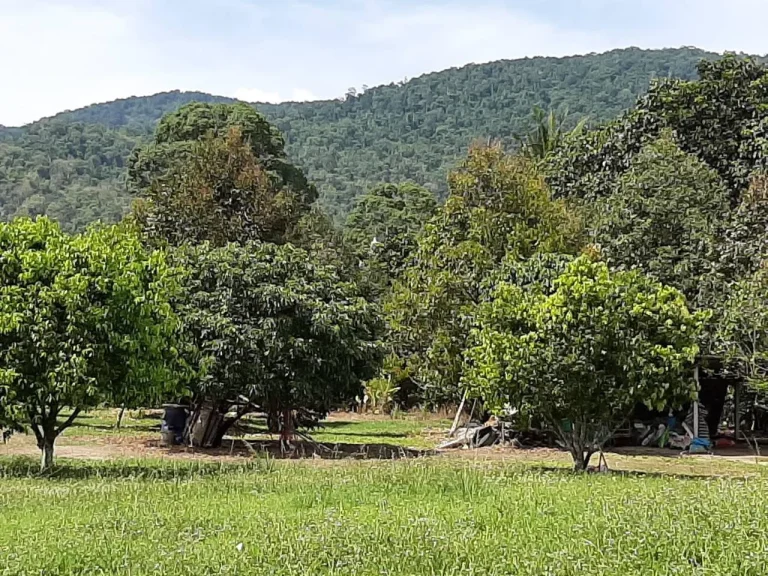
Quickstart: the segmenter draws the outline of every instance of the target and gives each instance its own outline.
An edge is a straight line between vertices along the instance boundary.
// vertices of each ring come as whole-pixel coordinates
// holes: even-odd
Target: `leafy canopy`
[[[231,241],[245,242],[251,240],[283,242],[316,197],[316,191],[300,171],[286,160],[282,136],[257,112],[245,104],[212,104],[192,103],[163,118],[158,126],[152,143],[135,151],[131,159],[129,172],[130,182],[143,198],[136,207],[136,217],[149,237],[174,243],[208,241],[221,245]]]
[[[192,146],[204,138],[224,138],[236,127],[239,131],[243,140],[277,187],[286,187],[299,196],[303,203],[310,204],[317,198],[316,189],[307,180],[301,171],[287,160],[284,140],[279,131],[251,106],[244,103],[227,104],[194,102],[183,106],[178,110],[163,117],[156,128],[153,142],[138,148],[131,155],[128,174],[131,185],[140,191],[148,187],[160,175],[192,152]]]
[[[418,242],[411,265],[395,284],[386,304],[387,315],[392,331],[392,343],[397,353],[411,365],[411,371],[422,385],[429,400],[437,403],[456,399],[460,394],[458,387],[462,369],[461,359],[478,305],[483,299],[486,289],[486,280],[506,257],[525,258],[537,252],[573,252],[580,243],[579,221],[566,210],[564,203],[550,200],[547,187],[533,162],[523,157],[505,154],[500,146],[474,147],[466,159],[450,177],[451,194],[439,213],[426,227]]]
[[[466,355],[468,366],[463,381],[473,393],[482,396],[488,405],[499,411],[506,403],[519,408],[525,413],[543,418],[557,433],[561,441],[571,451],[576,469],[585,469],[592,452],[600,448],[639,402],[656,409],[679,405],[695,395],[696,389],[690,368],[698,350],[697,340],[704,314],[690,314],[680,291],[659,284],[636,272],[610,272],[606,265],[582,256],[572,261],[552,282],[553,273],[545,267],[559,262],[535,258],[526,263],[531,269],[517,276],[529,279],[523,283],[502,282],[495,287],[488,302],[480,306],[471,346]]]
[[[376,277],[382,286],[388,286],[405,268],[416,245],[417,238],[424,226],[437,212],[437,203],[433,194],[426,189],[414,184],[407,183],[398,185],[392,184],[380,184],[358,198],[353,209],[347,218],[345,226],[346,241],[355,248],[360,258],[366,265],[367,273]]]
[[[701,307],[708,302],[707,289],[716,270],[722,226],[730,211],[727,189],[715,171],[693,156],[682,151],[667,135],[647,145],[633,158],[627,171],[619,177],[611,194],[597,199],[583,211],[589,214],[588,225],[592,241],[598,246],[607,264],[619,270],[637,269],[663,283],[680,289],[694,306]]]
[[[103,402],[119,403],[127,399],[141,399],[148,403],[157,401],[178,385],[180,372],[176,352],[178,322],[169,302],[177,289],[176,275],[162,252],[146,251],[137,235],[123,227],[94,228],[81,235],[70,236],[49,220],[42,218],[35,221],[20,219],[0,226],[0,358],[0,380],[6,400],[6,417],[20,418],[31,427],[44,454],[44,467],[52,463],[54,439],[69,425],[80,410],[94,407]],[[66,407],[72,410],[72,414],[63,424],[57,420]]]
[[[237,127],[233,127],[222,137],[215,137],[210,133],[189,146],[189,152],[174,162],[144,190],[144,199],[135,206],[135,218],[149,239],[177,245],[187,242],[197,243],[207,241],[216,245],[253,240],[283,242],[307,207],[301,203],[300,198],[288,188],[276,186],[265,170]]]
[[[284,135],[288,157],[318,186],[321,206],[339,221],[352,209],[355,198],[379,182],[414,182],[431,190],[439,199],[448,195],[446,176],[474,139],[502,139],[507,146],[515,145],[514,135],[527,131],[531,124],[530,111],[536,105],[555,110],[569,109],[575,121],[588,115],[594,122],[610,121],[634,105],[637,98],[647,91],[651,78],[697,78],[696,64],[703,58],[714,59],[719,55],[690,48],[655,50],[629,49],[572,57],[507,60],[447,70],[396,83],[360,90],[352,97],[341,100],[273,104],[259,103],[254,106]],[[234,103],[231,99],[207,94],[175,91],[88,106],[17,129],[0,129],[0,217],[6,219],[14,216],[46,214],[60,221],[66,230],[81,229],[92,220],[117,221],[129,209],[134,191],[125,184],[131,152],[136,144],[151,145],[154,131],[162,117],[192,102]],[[216,113],[207,113],[206,124],[222,124]]]
[[[697,157],[720,176],[728,189],[731,205],[737,204],[741,195],[748,187],[751,175],[756,169],[763,168],[768,157],[768,82],[768,68],[756,59],[728,55],[716,61],[702,60],[698,66],[699,80],[664,79],[654,82],[646,95],[639,99],[636,107],[608,125],[571,139],[549,160],[548,179],[556,195],[592,199],[610,194],[615,180],[627,170],[634,156],[666,130],[673,135],[675,143],[684,151]]]
[[[256,407],[271,412],[300,409],[323,413],[360,395],[362,381],[372,376],[380,360],[380,322],[377,308],[358,295],[357,286],[340,279],[335,269],[313,260],[310,254],[289,244],[281,246],[267,243],[227,244],[221,248],[206,244],[186,246],[175,253],[187,271],[183,295],[178,304],[187,337],[195,349],[201,377],[191,388],[196,399],[214,404],[225,414],[231,404],[239,398],[245,398]]]

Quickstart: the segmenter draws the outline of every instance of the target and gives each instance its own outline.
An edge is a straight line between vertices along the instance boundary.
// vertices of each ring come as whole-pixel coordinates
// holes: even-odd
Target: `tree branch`
[[[220,425],[220,429],[227,430],[238,421],[247,414],[258,410],[256,406],[250,402],[248,402],[238,409],[235,416],[230,418],[225,418]]]
[[[79,414],[82,408],[78,407],[73,410],[71,414],[63,424],[55,430],[55,437],[59,435],[67,428],[72,425],[72,424]]]

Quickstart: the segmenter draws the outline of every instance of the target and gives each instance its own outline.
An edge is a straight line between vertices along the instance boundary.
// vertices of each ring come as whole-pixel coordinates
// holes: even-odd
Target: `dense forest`
[[[531,58],[468,66],[425,75],[411,80],[373,88],[350,89],[345,97],[333,101],[255,105],[284,136],[288,155],[319,189],[319,203],[338,220],[349,211],[355,198],[374,183],[411,181],[424,186],[443,199],[447,193],[447,174],[474,140],[498,139],[506,145],[514,145],[516,135],[527,130],[533,106],[570,112],[570,124],[586,117],[592,124],[613,118],[632,106],[654,77],[696,78],[696,63],[716,55],[692,48],[653,50],[629,49],[565,58]],[[0,129],[0,217],[6,219],[19,215],[47,214],[60,221],[67,230],[80,229],[91,220],[116,221],[129,207],[132,195],[126,184],[126,163],[134,146],[150,139],[159,118],[191,101],[229,102],[233,100],[201,93],[170,92],[147,97],[135,97],[67,112],[18,129]]]

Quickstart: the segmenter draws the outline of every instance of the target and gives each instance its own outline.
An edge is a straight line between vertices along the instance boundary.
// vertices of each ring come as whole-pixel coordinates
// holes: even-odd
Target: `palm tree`
[[[538,161],[547,158],[568,136],[580,134],[583,130],[588,118],[582,118],[571,131],[565,128],[568,118],[568,112],[566,108],[561,114],[552,109],[548,113],[536,105],[532,111],[533,128],[523,136],[514,136],[520,145],[521,153],[527,157]]]

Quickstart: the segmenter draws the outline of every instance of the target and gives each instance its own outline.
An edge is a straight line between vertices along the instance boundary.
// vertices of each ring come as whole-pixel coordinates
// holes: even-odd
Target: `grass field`
[[[720,458],[678,458],[671,452],[661,455],[609,454],[612,469],[645,472],[579,475],[568,473],[568,456],[555,451],[472,450],[405,460],[333,460],[309,458],[295,461],[173,452],[147,447],[157,436],[157,413],[129,413],[120,432],[114,431],[114,411],[86,414],[61,440],[59,465],[50,476],[39,477],[31,437],[18,436],[0,450],[0,575],[167,574],[253,574],[502,575],[569,575],[766,574],[768,562],[768,472],[763,465]],[[449,421],[412,415],[397,419],[346,415],[334,417],[312,436],[326,443],[378,444],[431,448]],[[251,437],[263,436],[262,423],[252,420],[247,431]]]
[[[578,574],[582,575],[765,574],[768,561],[768,477],[697,479],[641,475],[578,475],[526,466],[423,459],[391,462],[337,462],[330,465],[257,459],[241,466],[146,460],[68,464],[51,478],[35,477],[31,460],[3,460],[0,487],[0,574],[246,574],[295,575],[303,574],[502,575]]]

